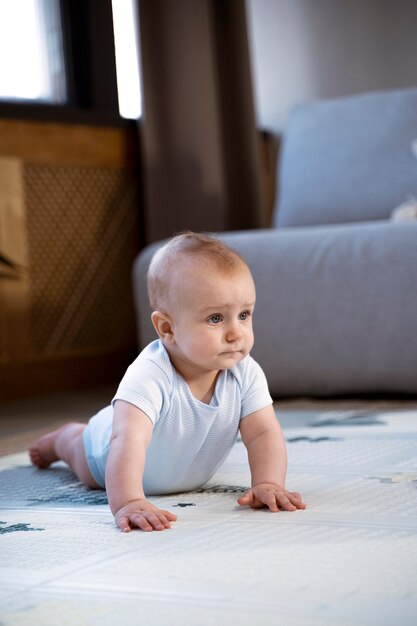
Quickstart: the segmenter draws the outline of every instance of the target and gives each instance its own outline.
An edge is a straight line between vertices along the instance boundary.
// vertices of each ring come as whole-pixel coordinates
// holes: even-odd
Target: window
[[[141,114],[141,100],[139,70],[139,52],[137,28],[137,1],[131,0],[0,0],[0,55],[3,60],[0,66],[0,115],[93,123],[119,123],[121,118],[138,119]]]
[[[5,100],[16,100],[58,103],[66,102],[66,85],[63,54],[59,0],[0,0],[0,56],[2,60],[0,67],[0,99]]]
[[[136,119],[141,116],[141,95],[139,77],[139,53],[137,20],[137,2],[134,0],[112,0],[116,63],[119,110],[122,117]]]

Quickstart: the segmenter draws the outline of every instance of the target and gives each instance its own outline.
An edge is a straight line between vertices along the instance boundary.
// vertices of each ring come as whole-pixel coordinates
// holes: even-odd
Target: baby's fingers
[[[252,489],[249,489],[244,495],[240,497],[237,501],[239,505],[244,506],[248,506],[254,509],[264,508],[264,503],[259,500],[254,494]]]
[[[123,532],[129,532],[131,531],[131,527],[129,523],[129,520],[127,516],[124,516],[117,520],[117,525],[122,531]]]
[[[144,515],[140,513],[132,514],[128,516],[124,516],[117,520],[117,524],[120,529],[125,533],[129,532],[136,527],[141,529],[145,531],[152,531],[153,528]]]
[[[167,520],[172,521],[176,521],[178,516],[170,512],[165,510],[161,510],[161,513],[163,513]]]
[[[275,506],[277,508],[272,508],[268,505],[271,511],[275,511],[279,509],[283,510],[292,511],[296,510],[296,505],[292,501],[291,494],[284,492],[281,492],[274,494]]]
[[[303,502],[300,494],[296,492],[289,492],[288,497],[293,504],[299,509],[305,509],[307,505]]]
[[[305,509],[307,505],[302,502],[300,494],[296,492],[288,492],[287,491],[276,494],[276,500],[280,509],[282,510],[293,511],[299,509]]]
[[[170,520],[165,515],[163,511],[156,511],[154,512],[148,511],[147,511],[133,513],[122,517],[116,523],[123,532],[130,532],[132,528],[136,527],[146,532],[149,532],[155,530],[163,530],[171,527]],[[175,515],[170,514],[171,519],[173,517],[176,519]],[[175,521],[173,518],[171,521]]]
[[[143,512],[141,516],[143,519],[139,521],[138,527],[145,531],[156,530],[160,531],[171,527],[170,521],[166,516],[164,511],[158,510],[153,512],[149,511]]]
[[[251,505],[253,498],[252,490],[247,490],[242,496],[238,498],[237,502],[241,505],[243,506],[247,505]]]

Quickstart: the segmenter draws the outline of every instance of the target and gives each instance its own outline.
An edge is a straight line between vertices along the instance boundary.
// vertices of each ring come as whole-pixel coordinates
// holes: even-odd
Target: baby
[[[188,232],[173,238],[153,255],[148,274],[149,299],[153,310],[152,321],[159,338],[148,345],[127,370],[111,403],[86,424],[70,423],[40,438],[29,450],[32,463],[41,469],[60,459],[69,465],[83,484],[91,488],[105,488],[116,524],[125,533],[136,527],[146,531],[167,529],[178,518],[170,512],[160,509],[147,500],[148,496],[182,492],[197,489],[208,481],[224,460],[234,443],[239,431],[247,449],[252,487],[237,500],[240,505],[255,508],[269,507],[270,511],[305,509],[300,494],[285,489],[287,459],[285,441],[274,411],[265,376],[260,367],[249,354],[254,342],[252,320],[255,303],[255,287],[249,268],[240,255],[212,236]]]

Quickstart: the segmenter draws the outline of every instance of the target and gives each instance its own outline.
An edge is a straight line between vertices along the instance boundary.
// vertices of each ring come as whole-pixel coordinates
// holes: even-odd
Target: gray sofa
[[[257,288],[257,302],[254,321],[255,345],[252,354],[264,368],[273,397],[417,393],[417,221],[390,221],[391,212],[411,196],[417,196],[417,159],[413,149],[417,134],[417,89],[365,94],[336,100],[321,101],[297,107],[291,114],[284,135],[279,168],[279,195],[274,213],[274,227],[270,229],[221,234],[222,239],[242,253],[252,270]],[[134,285],[140,343],[144,345],[154,338],[146,292],[146,272],[151,256],[159,243],[144,249],[134,265]]]

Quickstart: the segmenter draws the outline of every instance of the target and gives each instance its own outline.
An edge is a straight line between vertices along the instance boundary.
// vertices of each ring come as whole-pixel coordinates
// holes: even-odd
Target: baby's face
[[[196,372],[221,370],[230,368],[245,357],[250,351],[253,345],[252,317],[256,298],[254,282],[249,271],[245,266],[229,276],[221,272],[204,268],[199,272],[190,267],[181,276],[173,319],[173,345],[168,348],[175,364],[181,372],[181,364],[194,368]]]

